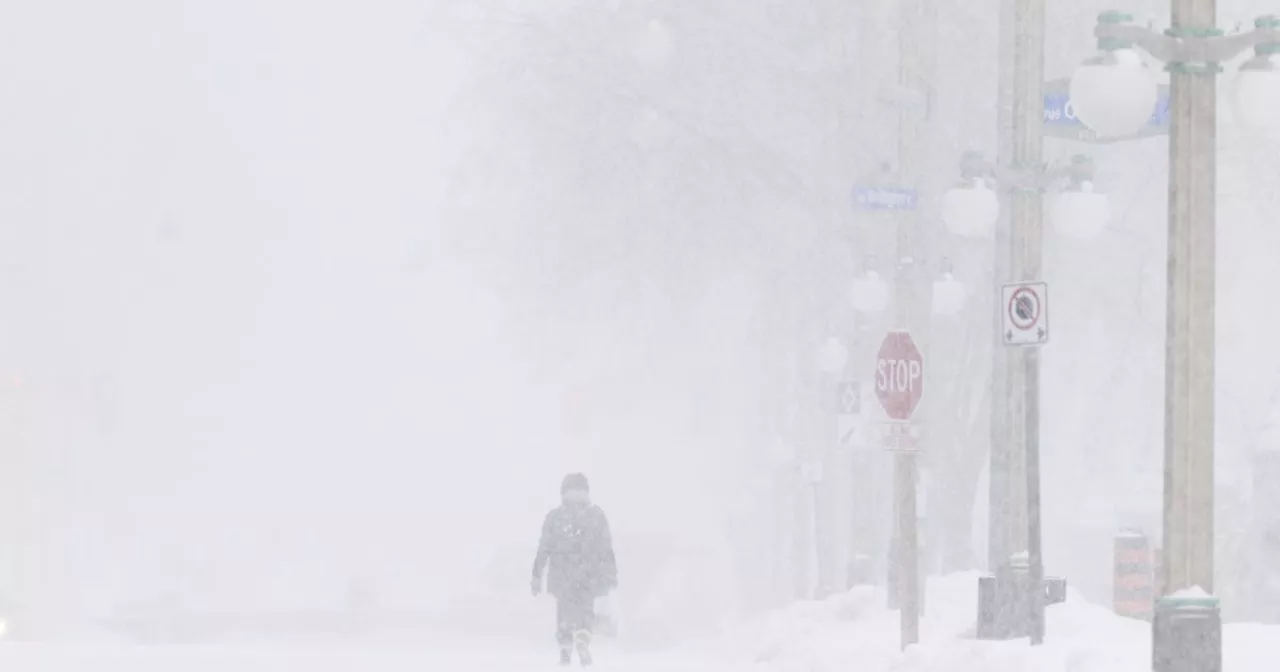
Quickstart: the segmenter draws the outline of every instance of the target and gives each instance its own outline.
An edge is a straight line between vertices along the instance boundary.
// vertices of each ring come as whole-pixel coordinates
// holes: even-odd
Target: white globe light
[[[868,271],[863,277],[855,279],[852,284],[852,299],[854,309],[861,313],[877,313],[886,309],[889,303],[889,286],[875,271]]]
[[[932,309],[935,314],[943,316],[952,316],[961,312],[965,305],[967,297],[967,289],[963,283],[953,278],[952,274],[947,273],[944,278],[933,283],[932,304]]]
[[[818,352],[818,365],[820,370],[826,373],[835,374],[842,372],[848,358],[848,352],[844,345],[836,337],[828,337],[821,347]]]
[[[1158,84],[1139,53],[1130,47],[1106,52],[1086,61],[1076,69],[1070,84],[1070,104],[1077,119],[1102,137],[1119,137],[1136,133],[1148,123],[1154,113],[1158,99]]]
[[[952,188],[944,194],[941,205],[943,219],[949,230],[957,235],[965,237],[987,237],[992,234],[999,216],[999,201],[995,192],[986,186],[982,178],[976,178],[971,186]]]
[[[1246,126],[1271,136],[1280,137],[1280,54],[1268,54],[1259,56],[1242,65],[1235,83],[1235,111],[1240,121]]]
[[[1104,231],[1110,220],[1110,202],[1106,195],[1094,191],[1092,183],[1084,181],[1078,190],[1068,190],[1055,195],[1049,199],[1048,215],[1055,230],[1069,237],[1080,239],[1092,239]]]

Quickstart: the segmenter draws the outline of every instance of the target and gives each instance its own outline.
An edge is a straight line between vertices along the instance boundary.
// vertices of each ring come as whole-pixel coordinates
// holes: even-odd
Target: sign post
[[[1033,281],[1003,285],[1001,290],[1002,330],[1005,346],[1027,346],[1025,384],[1027,391],[1024,426],[1025,436],[1025,463],[1027,518],[1027,542],[1029,585],[1033,587],[1030,626],[1033,645],[1043,642],[1044,629],[1044,600],[1040,588],[1044,580],[1041,519],[1040,465],[1039,373],[1038,348],[1049,341],[1048,292],[1046,283]]]
[[[924,363],[922,355],[908,331],[892,331],[887,334],[877,354],[874,383],[877,396],[889,420],[885,446],[895,452],[895,533],[890,552],[891,581],[890,591],[891,606],[896,603],[902,611],[904,627],[904,645],[916,639],[915,624],[918,620],[919,595],[918,526],[916,506],[918,431],[910,422],[924,392]],[[911,623],[911,633],[907,635],[906,623]]]

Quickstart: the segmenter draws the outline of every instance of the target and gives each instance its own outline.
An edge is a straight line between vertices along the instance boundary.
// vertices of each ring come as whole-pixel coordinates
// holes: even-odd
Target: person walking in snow
[[[617,586],[616,562],[607,518],[599,507],[591,503],[587,478],[580,473],[566,475],[561,484],[561,504],[547,514],[542,527],[538,548],[533,565],[532,592],[536,596],[541,592],[544,570],[547,576],[547,590],[556,600],[556,636],[560,652],[560,664],[569,665],[575,647],[582,666],[590,665],[592,661],[590,650],[595,600]]]

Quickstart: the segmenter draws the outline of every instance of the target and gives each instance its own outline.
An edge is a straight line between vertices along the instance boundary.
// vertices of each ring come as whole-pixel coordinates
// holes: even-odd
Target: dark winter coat
[[[545,518],[533,569],[534,579],[540,579],[544,570],[549,566],[547,577],[547,592],[559,598],[587,595],[602,596],[617,585],[617,569],[607,517],[599,507],[589,503],[568,502],[554,509]]]

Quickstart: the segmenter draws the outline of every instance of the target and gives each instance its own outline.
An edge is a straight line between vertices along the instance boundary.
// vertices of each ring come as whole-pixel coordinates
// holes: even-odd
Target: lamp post
[[[952,231],[969,233],[993,230],[999,215],[996,194],[986,186],[989,181],[1025,199],[1035,199],[1015,215],[1015,246],[1014,267],[1023,280],[1035,280],[1041,248],[1040,235],[1041,195],[1062,182],[1067,186],[1052,200],[1052,218],[1062,232],[1079,237],[1089,237],[1104,228],[1110,209],[1105,196],[1093,190],[1094,163],[1086,156],[1075,156],[1066,164],[1050,166],[1027,162],[1013,168],[992,164],[973,151],[965,154],[961,164],[962,184],[944,195],[942,217]],[[1023,413],[1026,514],[1026,548],[1013,550],[1005,557],[991,559],[996,572],[991,592],[980,588],[980,600],[1001,603],[980,605],[980,636],[998,638],[1030,635],[1033,646],[1044,642],[1045,582],[1041,544],[1040,513],[1038,356],[1034,348],[1023,352],[1023,394],[1020,399]],[[991,534],[1007,534],[1004,547],[1015,544],[1017,530],[993,530]],[[993,462],[1000,458],[993,453]]]
[[[929,124],[928,100],[931,74],[930,50],[937,26],[936,7],[922,0],[903,0],[898,3],[898,86],[907,97],[898,104],[898,166],[901,176],[917,189],[929,159],[929,145],[925,141]],[[899,593],[900,645],[903,650],[919,641],[919,616],[921,596],[917,509],[918,463],[916,452],[903,451],[894,455],[894,530],[891,546],[901,589]],[[916,213],[904,213],[898,221],[895,251],[898,271],[895,279],[894,326],[924,335],[931,301],[929,294],[932,287],[919,262],[926,257],[925,221]],[[930,441],[927,419],[922,421],[923,437],[917,441],[916,451],[927,451]],[[927,353],[927,339],[918,346]]]
[[[1216,120],[1216,79],[1222,63],[1253,47],[1257,53],[1242,71],[1236,102],[1273,105],[1270,109],[1243,110],[1255,123],[1273,125],[1280,116],[1280,84],[1275,55],[1280,51],[1280,19],[1260,17],[1253,31],[1225,37],[1215,26],[1216,0],[1173,0],[1170,29],[1161,35],[1130,24],[1131,16],[1115,12],[1101,13],[1095,32],[1101,55],[1083,63],[1072,78],[1071,97],[1080,121],[1101,133],[1114,135],[1135,129],[1152,114],[1154,82],[1134,47],[1166,63],[1171,76],[1171,107],[1165,404],[1164,562],[1153,624],[1153,669],[1159,672],[1192,669],[1211,672],[1222,669],[1220,606],[1214,595],[1214,399]]]
[[[995,569],[1006,565],[1012,556],[1027,547],[1029,541],[1021,532],[1030,528],[1022,514],[1025,494],[1019,482],[1023,469],[1017,445],[1019,438],[1029,443],[1038,440],[1038,355],[1033,349],[1015,354],[996,344],[993,350],[990,471],[990,525],[989,562]],[[1013,171],[1037,171],[1042,164],[1045,0],[1005,0],[1000,3],[1000,75],[998,91],[999,162]],[[1020,189],[1016,182],[1003,191],[1008,214],[1008,232],[996,229],[1001,210],[995,192],[988,193],[982,173],[968,174],[975,192],[954,191],[943,203],[953,211],[947,225],[954,230],[994,233],[994,273],[997,282],[1038,280],[1040,272],[1043,204],[1039,189]],[[963,224],[955,213],[966,200],[972,207],[975,220]],[[1039,643],[1040,629],[1033,628],[1032,643]],[[1028,444],[1026,454],[1033,454],[1033,447]]]

